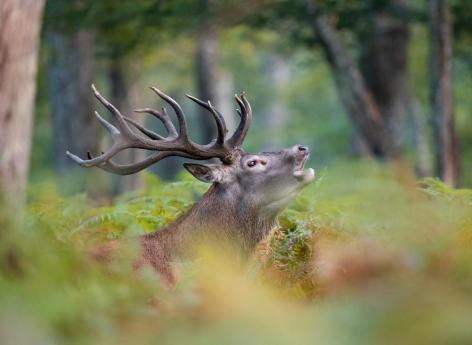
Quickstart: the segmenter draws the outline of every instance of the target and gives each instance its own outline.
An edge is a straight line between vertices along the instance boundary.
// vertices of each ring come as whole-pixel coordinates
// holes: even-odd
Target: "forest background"
[[[0,338],[3,344],[185,344],[310,344],[472,344],[472,168],[472,2],[468,0],[171,0],[0,0]],[[211,101],[222,112],[231,131],[237,121],[233,94],[245,92],[254,109],[254,122],[243,147],[248,151],[270,150],[303,143],[311,148],[310,166],[316,169],[317,179],[281,214],[278,226],[244,269],[216,250],[203,250],[201,260],[183,265],[178,284],[169,290],[150,272],[138,277],[124,261],[101,266],[86,254],[96,243],[143,234],[166,226],[191,207],[207,186],[181,171],[181,159],[168,159],[139,174],[123,177],[77,166],[65,155],[66,150],[85,158],[88,150],[97,155],[109,145],[109,138],[94,116],[95,109],[109,119],[109,115],[93,97],[92,82],[124,114],[157,131],[164,130],[149,116],[132,112],[136,108],[163,106],[148,87],[156,86],[180,101],[188,117],[191,136],[196,142],[207,142],[216,135],[210,117],[185,98],[186,93]],[[142,160],[146,153],[129,151],[119,157],[121,163]]]

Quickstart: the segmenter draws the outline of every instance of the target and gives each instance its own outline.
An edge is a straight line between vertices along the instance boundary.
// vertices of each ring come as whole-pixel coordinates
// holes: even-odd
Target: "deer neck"
[[[196,237],[203,238],[207,235],[216,239],[228,240],[233,244],[239,245],[243,251],[249,253],[254,250],[258,242],[264,238],[270,231],[275,224],[276,220],[277,214],[264,212],[257,208],[252,206],[245,200],[243,191],[230,191],[217,184],[213,184],[210,188],[188,213],[181,218],[175,225],[182,236],[192,238]],[[184,236],[186,234],[191,236]]]

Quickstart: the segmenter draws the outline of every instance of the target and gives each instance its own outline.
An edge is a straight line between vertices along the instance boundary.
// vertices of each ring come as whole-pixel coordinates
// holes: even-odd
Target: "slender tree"
[[[226,122],[229,131],[233,130],[235,126],[235,120],[231,105],[228,104],[228,94],[232,92],[232,79],[231,75],[225,73],[221,68],[219,61],[219,47],[220,21],[218,21],[218,2],[213,0],[202,0],[202,8],[204,9],[202,17],[203,24],[197,30],[197,42],[195,62],[196,64],[196,75],[197,87],[199,98],[206,101],[209,100],[220,110]],[[200,118],[202,125],[203,140],[207,142],[213,138],[216,132],[215,126],[204,109],[199,109]]]
[[[216,26],[211,23],[207,23],[198,34],[196,53],[196,76],[199,98],[206,101],[207,99],[217,104],[218,70],[218,34]],[[214,126],[205,109],[199,110],[200,120],[202,125],[203,139],[206,143],[213,138],[214,130],[215,132]]]
[[[268,83],[268,88],[272,90],[273,99],[265,110],[264,123],[266,124],[266,128],[271,134],[268,136],[269,142],[264,142],[264,146],[270,146],[279,147],[284,144],[283,139],[279,133],[283,133],[285,127],[289,119],[289,110],[287,106],[287,101],[285,96],[288,90],[288,85],[290,81],[291,75],[290,67],[286,57],[278,53],[272,52],[265,57],[265,72]]]
[[[341,101],[358,132],[363,136],[371,154],[379,158],[392,158],[397,156],[398,154],[393,143],[393,137],[392,133],[388,131],[385,125],[385,121],[377,104],[372,94],[369,90],[360,69],[351,57],[344,45],[337,31],[327,15],[319,13],[319,9],[315,1],[307,1],[307,11],[312,21],[313,29],[318,37],[333,75],[339,91]]]
[[[138,93],[137,88],[137,80],[140,72],[135,73],[133,66],[128,62],[134,60],[130,57],[118,56],[112,56],[109,64],[108,77],[110,88],[110,100],[122,113],[131,115],[134,109],[132,104],[140,103],[135,101]],[[127,176],[115,176],[113,179],[113,193],[118,194],[124,192],[135,190],[143,186],[142,174],[134,174]],[[144,158],[144,151],[140,150],[129,150],[122,152],[115,162],[125,164],[136,163]],[[135,121],[143,125],[145,120],[144,114],[140,116],[132,116]]]
[[[447,2],[447,0],[429,0],[428,4],[429,12],[430,46],[431,44],[430,61],[430,68],[431,82],[430,89],[432,120],[434,136],[436,167],[438,176],[447,183],[453,186],[458,185],[460,176],[460,163],[458,139],[455,128],[453,91],[452,78],[452,51],[453,41],[451,25],[451,18]]]
[[[77,31],[61,30],[49,31],[48,38],[50,55],[49,62],[49,91],[53,121],[54,139],[54,158],[56,170],[60,175],[70,173],[72,169],[77,170],[77,166],[65,155],[66,150],[83,154],[90,150],[94,151],[98,147],[97,128],[93,113],[93,97],[90,87],[94,77],[94,36],[90,30],[81,29]]]
[[[1,0],[0,5],[0,155],[0,192],[5,193],[7,200],[22,202],[26,186],[29,166],[35,93],[36,89],[37,62],[39,46],[39,38],[44,4],[44,0]]]
[[[372,95],[383,118],[386,129],[391,134],[392,152],[399,153],[403,142],[404,122],[406,115],[409,95],[408,88],[408,57],[409,27],[405,13],[406,9],[405,0],[389,0],[382,6],[372,6],[372,15],[365,18],[366,26],[360,36],[362,55],[360,61],[361,71],[369,91]]]
[[[415,167],[416,172],[419,177],[431,176],[433,174],[432,167],[432,154],[430,146],[430,142],[428,133],[427,118],[421,109],[419,102],[411,93],[408,102],[408,109],[412,124],[413,138],[416,156]]]

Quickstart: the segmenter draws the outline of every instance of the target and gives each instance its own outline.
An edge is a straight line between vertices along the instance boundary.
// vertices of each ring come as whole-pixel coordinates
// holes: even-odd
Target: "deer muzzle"
[[[296,157],[295,162],[295,168],[293,174],[294,177],[301,182],[308,183],[315,179],[315,173],[313,168],[304,169],[305,164],[311,154],[309,150],[306,146],[298,145],[292,148],[295,153]]]

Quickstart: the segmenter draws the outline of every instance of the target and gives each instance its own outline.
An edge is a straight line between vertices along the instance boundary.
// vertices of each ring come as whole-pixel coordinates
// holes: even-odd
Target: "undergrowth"
[[[468,344],[472,342],[470,323],[472,316],[472,190],[455,190],[434,179],[416,180],[399,167],[387,168],[366,163],[344,165],[326,171],[318,182],[310,187],[281,215],[278,226],[247,267],[234,266],[232,258],[218,256],[208,248],[196,262],[183,264],[179,283],[171,289],[164,287],[151,271],[137,277],[128,264],[118,263],[104,265],[91,261],[85,252],[88,247],[111,239],[131,237],[165,226],[187,210],[208,186],[185,177],[178,183],[164,183],[150,175],[146,177],[146,189],[120,196],[106,206],[81,195],[61,197],[54,184],[41,184],[31,189],[30,202],[22,222],[5,208],[0,209],[0,338],[3,344],[152,344],[305,344],[309,343],[332,344]]]

